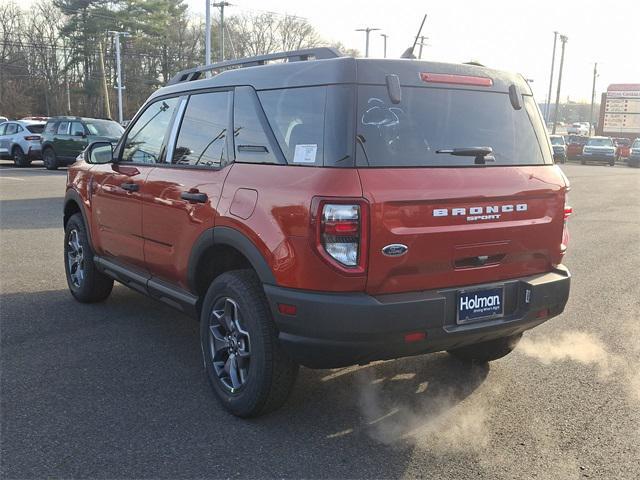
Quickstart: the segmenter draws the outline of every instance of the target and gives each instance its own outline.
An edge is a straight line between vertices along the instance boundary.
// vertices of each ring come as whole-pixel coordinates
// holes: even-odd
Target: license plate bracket
[[[504,284],[495,286],[464,290],[458,290],[456,297],[456,323],[462,324],[492,319],[499,318],[504,316]]]

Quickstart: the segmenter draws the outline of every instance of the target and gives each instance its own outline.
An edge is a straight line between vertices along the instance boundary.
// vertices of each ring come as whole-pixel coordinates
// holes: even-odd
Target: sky
[[[413,42],[423,15],[428,15],[422,34],[429,37],[423,51],[423,59],[456,63],[476,60],[489,67],[519,72],[530,80],[537,101],[543,102],[547,95],[555,30],[569,37],[566,48],[560,101],[590,101],[591,96],[594,62],[598,62],[599,75],[596,86],[596,100],[610,83],[640,83],[640,0],[629,0],[601,2],[590,0],[575,1],[559,0],[518,1],[496,0],[442,0],[428,1],[378,0],[360,1],[338,0],[228,0],[234,5],[224,10],[226,14],[272,11],[281,14],[291,14],[305,18],[316,27],[321,36],[329,41],[340,41],[348,47],[365,51],[365,34],[354,29],[368,27],[382,29],[370,33],[370,57],[383,57],[383,40],[379,33],[388,33],[387,57],[398,57]],[[186,0],[193,13],[204,14],[206,0]],[[560,54],[560,42],[559,38],[552,100],[554,100]],[[212,14],[216,19],[219,11],[212,8]]]

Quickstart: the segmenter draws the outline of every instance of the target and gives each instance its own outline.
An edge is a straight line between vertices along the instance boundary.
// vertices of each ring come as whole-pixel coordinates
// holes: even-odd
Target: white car
[[[581,158],[581,163],[585,164],[590,161],[605,162],[611,166],[615,166],[616,154],[616,147],[613,141],[610,137],[595,136],[590,138],[585,146],[584,146]]]
[[[45,122],[32,120],[19,120],[0,123],[0,158],[11,158],[17,166],[22,167],[29,166],[32,160],[41,158],[41,144],[40,146],[41,135],[45,126]]]
[[[567,128],[567,134],[588,135],[589,133],[589,128],[588,123],[582,122],[576,122]]]

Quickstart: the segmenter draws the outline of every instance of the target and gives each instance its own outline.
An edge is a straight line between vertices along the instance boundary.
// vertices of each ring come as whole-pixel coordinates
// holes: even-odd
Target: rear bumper
[[[281,343],[292,358],[303,365],[313,368],[331,368],[446,350],[519,333],[532,328],[561,313],[568,299],[570,286],[570,275],[566,267],[560,266],[552,272],[529,277],[504,281],[505,291],[505,317],[461,325],[456,324],[456,293],[463,287],[429,291],[373,296],[362,293],[320,293],[289,289],[268,285],[264,287],[278,329]],[[406,344],[404,335],[414,332],[425,332],[426,339]],[[278,304],[296,305],[297,312],[295,316],[280,314]]]
[[[584,161],[590,161],[609,162],[615,160],[616,156],[615,154],[588,153],[583,153],[580,158]]]

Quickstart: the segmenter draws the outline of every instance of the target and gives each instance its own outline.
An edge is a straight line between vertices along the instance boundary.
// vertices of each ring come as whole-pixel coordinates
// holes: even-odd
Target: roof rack
[[[201,79],[204,73],[217,70],[224,70],[235,67],[241,68],[264,65],[271,61],[278,60],[285,60],[289,62],[303,61],[334,58],[343,56],[338,50],[328,47],[313,48],[248,57],[243,59],[231,60],[196,67],[181,71],[170,80],[167,85],[171,85]]]

